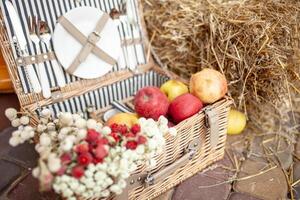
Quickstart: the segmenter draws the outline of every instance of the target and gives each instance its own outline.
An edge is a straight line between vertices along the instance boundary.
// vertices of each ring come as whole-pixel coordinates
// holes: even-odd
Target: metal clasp
[[[154,185],[154,180],[155,182],[154,176],[152,174],[148,174],[145,180],[145,183],[149,185],[149,186]]]

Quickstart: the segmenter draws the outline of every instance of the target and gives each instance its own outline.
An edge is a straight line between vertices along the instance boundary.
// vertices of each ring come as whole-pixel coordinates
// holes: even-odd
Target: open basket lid
[[[153,61],[148,54],[148,42],[145,23],[144,24],[141,2],[138,0],[128,0],[131,6],[126,6],[127,10],[127,15],[123,12],[119,21],[118,28],[122,48],[120,58],[109,73],[102,77],[88,80],[79,78],[71,75],[63,70],[63,78],[66,84],[66,87],[59,87],[53,67],[49,62],[42,62],[47,72],[47,78],[52,91],[52,98],[45,99],[40,93],[34,93],[27,79],[24,65],[17,62],[20,57],[20,52],[17,45],[14,28],[4,1],[0,1],[2,16],[1,38],[0,38],[2,51],[9,68],[10,75],[13,81],[14,87],[20,101],[21,107],[31,112],[35,111],[39,107],[47,106],[57,102],[65,100],[75,96],[79,96],[93,90],[109,84],[118,77],[129,77],[140,69],[151,68]],[[50,1],[46,0],[11,0],[12,3],[19,17],[21,24],[21,28],[25,36],[29,55],[38,55],[47,50],[42,45],[36,46],[31,42],[29,37],[28,16],[36,16],[42,20],[46,21],[53,34],[58,18],[73,9],[80,7],[92,7],[103,11],[109,14],[113,10],[120,10],[124,9],[125,0],[95,0],[91,1],[83,0],[80,1],[76,0],[54,0]],[[38,77],[38,72],[35,68],[35,72]],[[34,68],[38,67],[33,63]],[[54,61],[57,59],[54,56]],[[53,52],[53,45],[51,49]]]

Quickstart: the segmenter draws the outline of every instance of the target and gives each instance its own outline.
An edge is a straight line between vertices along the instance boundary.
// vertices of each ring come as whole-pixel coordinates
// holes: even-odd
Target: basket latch
[[[214,148],[218,145],[219,141],[219,119],[217,111],[211,107],[208,107],[204,109],[205,117],[205,125],[207,129],[210,129],[210,144],[212,148]]]

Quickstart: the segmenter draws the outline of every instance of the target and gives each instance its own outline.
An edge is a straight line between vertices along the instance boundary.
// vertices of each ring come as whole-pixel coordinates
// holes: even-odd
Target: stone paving
[[[255,137],[250,141],[246,139],[246,135],[240,136],[232,136],[228,137],[226,149],[226,153],[223,159],[202,172],[200,172],[191,178],[185,181],[174,189],[160,196],[155,200],[239,200],[278,199],[288,199],[291,197],[287,182],[286,171],[276,163],[271,165],[268,161],[273,157],[260,159],[254,156],[258,155],[261,150],[259,145],[261,142],[261,138]],[[52,193],[44,193],[42,194],[38,192],[38,181],[31,176],[31,170],[36,164],[37,155],[33,148],[34,144],[24,144],[12,149],[8,144],[8,140],[14,128],[5,128],[0,134],[0,199],[23,200],[40,200],[44,199],[55,200],[60,198]],[[292,165],[293,171],[293,183],[300,179],[300,137],[299,137],[297,146],[293,149],[294,161]],[[293,187],[294,191],[293,195],[295,199],[300,199],[300,184],[298,183]],[[286,160],[279,163],[291,163],[290,154],[286,154],[286,156],[282,156]],[[0,113],[4,112],[0,108]],[[289,147],[286,152],[290,152]],[[250,149],[246,148],[250,145]],[[289,166],[283,168],[289,168]]]

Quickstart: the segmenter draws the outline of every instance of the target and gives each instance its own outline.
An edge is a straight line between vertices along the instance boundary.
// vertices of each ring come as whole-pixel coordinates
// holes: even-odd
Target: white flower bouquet
[[[113,124],[109,127],[102,124],[92,119],[85,120],[80,114],[60,113],[57,119],[54,119],[50,110],[43,110],[38,125],[34,127],[29,125],[30,116],[26,116],[26,113],[18,113],[15,109],[9,108],[5,113],[13,126],[19,128],[12,135],[9,142],[13,147],[28,141],[38,141],[34,147],[39,154],[38,166],[32,171],[34,177],[39,178],[41,191],[53,190],[68,200],[74,200],[78,197],[89,198],[104,198],[113,194],[117,195],[121,194],[126,185],[126,180],[133,171],[137,169],[139,163],[145,162],[150,168],[156,165],[154,157],[157,153],[163,150],[165,143],[164,135],[168,133],[174,135],[176,134],[176,128],[168,128],[168,121],[165,117],[161,116],[157,122],[152,119],[139,118],[138,123],[129,128],[128,126],[120,124]]]

